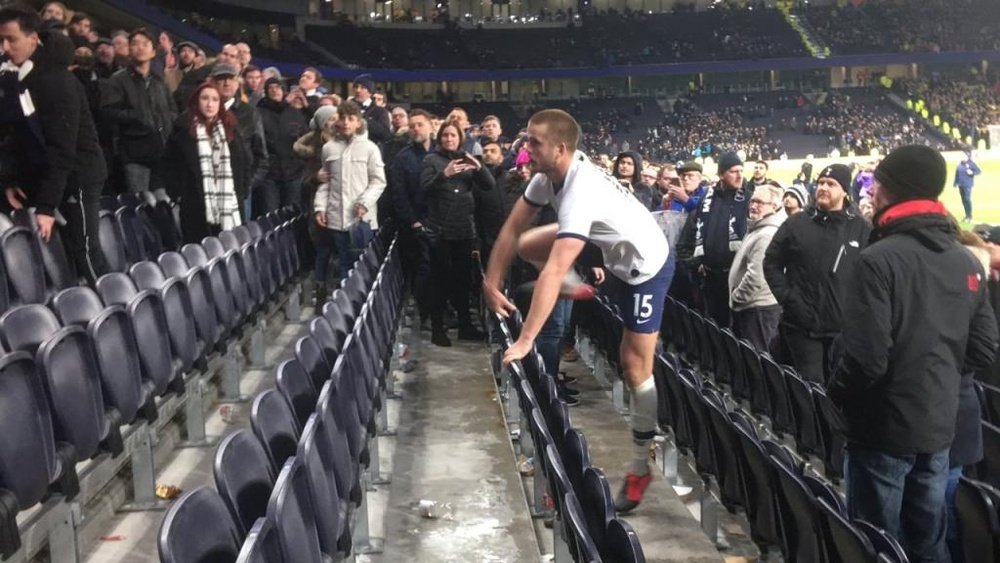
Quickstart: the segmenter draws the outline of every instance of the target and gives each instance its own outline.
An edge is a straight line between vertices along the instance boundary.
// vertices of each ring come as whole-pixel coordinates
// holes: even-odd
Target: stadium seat
[[[4,267],[9,285],[9,294],[12,304],[43,304],[47,302],[46,279],[42,254],[37,237],[31,230],[23,227],[13,227],[0,234],[0,251],[3,257]]]
[[[149,253],[145,246],[145,238],[143,232],[143,228],[139,225],[140,221],[139,217],[136,215],[135,206],[124,205],[116,210],[114,214],[114,220],[120,232],[122,242],[124,246],[126,258],[129,264],[135,263],[150,258]]]
[[[846,446],[846,440],[841,429],[843,424],[839,410],[835,407],[827,395],[825,390],[814,385],[813,396],[815,402],[818,427],[824,448],[822,455],[824,466],[824,471],[827,477],[834,480],[838,480],[843,476],[844,450]]]
[[[296,454],[296,459],[301,460],[308,489],[308,497],[314,500],[312,504],[316,521],[320,547],[323,553],[331,557],[335,557],[343,550],[342,537],[346,542],[347,530],[347,504],[343,502],[336,488],[336,480],[331,478],[332,474],[327,469],[323,461],[317,441],[318,427],[322,424],[317,414],[312,414],[305,423]]]
[[[298,437],[298,429],[294,414],[283,397],[275,389],[271,388],[259,393],[251,405],[251,425],[254,433],[260,442],[272,463],[272,468],[276,471],[282,466],[287,458],[294,456]]]
[[[161,525],[158,537],[158,546],[161,563],[218,563],[224,561],[235,561],[240,551],[240,533],[221,497],[209,487],[200,487],[186,493],[170,507]]]
[[[909,560],[899,542],[885,531],[880,529],[866,521],[862,520],[855,520],[853,523],[869,540],[875,550],[879,555],[879,563],[905,563]]]
[[[816,498],[805,483],[798,471],[774,453],[771,453],[770,459],[777,478],[780,519],[782,535],[782,550],[787,561],[822,561],[820,523]],[[765,441],[765,447],[773,444]]]
[[[1000,428],[985,421],[981,421],[983,446],[983,458],[976,467],[976,474],[979,480],[985,482],[991,486],[1000,488]]]
[[[955,496],[955,508],[959,525],[959,534],[963,552],[969,560],[996,561],[1000,558],[1000,491],[985,483],[961,477]]]
[[[332,366],[327,363],[327,359],[317,342],[312,336],[303,336],[295,343],[295,356],[300,364],[300,367],[307,372],[310,378],[314,389],[321,389],[324,383],[330,378],[332,370]]]
[[[317,344],[321,349],[327,364],[330,366],[334,365],[342,349],[344,340],[346,340],[346,332],[338,332],[333,328],[328,320],[323,316],[318,316],[309,323],[310,334]]]
[[[619,518],[612,518],[607,525],[606,538],[602,552],[605,561],[613,561],[623,563],[645,563],[645,557],[638,535],[628,522]]]
[[[279,392],[284,398],[293,412],[299,426],[302,427],[315,410],[318,393],[310,376],[299,360],[293,358],[282,362],[277,368],[276,387]]]
[[[195,316],[188,287],[183,279],[171,278],[167,281],[157,263],[145,261],[133,265],[130,269],[130,277],[135,281],[138,288],[159,292],[163,306],[173,353],[180,362],[181,372],[188,372],[202,355],[205,346],[204,341],[199,338]]]
[[[298,459],[293,456],[287,460],[277,478],[267,509],[267,518],[273,522],[278,540],[284,560],[305,563],[323,563],[312,505],[304,469]]]
[[[205,267],[211,259],[203,246],[199,244],[190,243],[184,245],[182,248],[181,253],[189,267]]]
[[[249,530],[255,521],[265,515],[269,498],[273,488],[275,477],[271,462],[259,440],[248,429],[240,429],[225,437],[219,444],[214,457],[213,472],[216,489],[226,505],[232,518],[243,531]]]
[[[785,375],[780,366],[768,355],[762,354],[760,358],[763,375],[763,379],[772,411],[771,420],[772,430],[780,434],[794,434],[794,417],[790,401]]]
[[[129,264],[121,234],[116,223],[113,212],[106,210],[101,210],[100,215],[98,234],[98,240],[106,261],[109,271],[114,272],[125,272],[128,268]]]
[[[567,425],[564,435],[564,448],[562,457],[574,490],[579,492],[583,490],[586,470],[590,468],[591,464],[587,441],[584,434],[570,425],[567,413],[566,418]],[[560,400],[561,409],[566,410],[566,404]],[[580,498],[582,504],[584,499]]]
[[[32,208],[22,208],[13,212],[13,217],[16,224],[27,227],[35,234],[40,250],[47,282],[47,287],[50,294],[78,284],[78,276],[72,263],[69,259],[59,229],[53,229],[47,242],[39,235],[35,213]]]
[[[590,536],[578,501],[573,491],[567,491],[564,496],[563,505],[564,512],[562,516],[567,528],[572,535],[568,541],[572,541],[571,551],[574,555],[574,560],[583,563],[598,563],[602,561],[597,546]]]
[[[349,502],[356,505],[360,504],[362,492],[360,488],[359,471],[359,460],[352,457],[350,446],[346,435],[337,423],[334,412],[333,381],[328,381],[321,390],[317,403],[317,413],[320,424],[317,430],[317,439],[320,453],[327,471],[335,476],[338,492],[345,504]]]
[[[825,561],[829,563],[877,563],[878,556],[869,539],[852,524],[842,512],[824,499],[818,499],[819,513],[824,531],[825,545]]]
[[[590,534],[597,545],[604,551],[608,545],[607,530],[610,521],[615,518],[614,500],[608,483],[604,474],[600,469],[593,467],[587,467],[584,472],[581,487],[574,487],[577,493]]]
[[[211,259],[224,257],[230,251],[227,250],[219,237],[210,236],[202,239],[201,245],[207,257],[206,262]],[[231,237],[232,233],[228,231],[224,232]],[[238,250],[234,248],[233,251]]]
[[[105,305],[126,305],[138,294],[138,290],[133,280],[124,273],[117,272],[113,272],[100,277],[95,284],[95,288],[101,299]]]
[[[42,343],[58,331],[61,327],[59,320],[51,310],[43,305],[31,304],[19,306],[9,310],[0,317],[0,336],[3,340],[3,345],[6,350],[13,351],[26,351],[33,354]]]
[[[784,370],[786,389],[787,387],[793,418],[793,430],[798,452],[804,454],[823,455],[825,451],[818,423],[816,409],[813,394],[813,384],[803,379],[791,368],[785,368]]]

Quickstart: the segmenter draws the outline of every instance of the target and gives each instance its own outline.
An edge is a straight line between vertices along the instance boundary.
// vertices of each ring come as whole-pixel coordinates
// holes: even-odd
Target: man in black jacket
[[[98,242],[97,233],[100,191],[107,172],[83,88],[66,67],[72,56],[72,45],[66,37],[50,38],[48,49],[41,47],[38,31],[41,26],[39,16],[32,10],[11,7],[0,10],[0,36],[5,52],[0,68],[0,156],[0,180],[9,206],[13,208],[34,207],[38,231],[44,240],[49,240],[56,225],[56,210],[60,209],[67,222],[61,233],[69,254],[76,261],[78,272],[94,281],[107,270]]]
[[[430,273],[429,241],[424,229],[427,213],[427,202],[420,181],[423,160],[432,145],[431,115],[424,110],[417,109],[410,112],[408,126],[411,143],[393,157],[388,170],[388,187],[395,216],[398,220],[404,269],[415,295],[422,324],[428,317],[430,310]]]
[[[987,368],[994,358],[998,337],[996,320],[989,304],[982,265],[959,244],[957,227],[938,199],[947,180],[945,160],[933,149],[916,145],[903,147],[888,155],[876,169],[873,193],[876,226],[870,246],[862,252],[850,284],[855,294],[845,307],[842,361],[828,387],[829,396],[844,414],[848,446],[844,472],[849,516],[866,520],[900,539],[911,562],[949,562],[946,541],[945,493],[950,446],[954,437],[961,375]]]
[[[156,55],[156,42],[152,34],[141,27],[129,34],[130,66],[116,72],[109,81],[106,96],[102,101],[102,111],[104,116],[117,127],[116,144],[124,169],[126,190],[133,193],[163,189],[162,155],[177,113],[168,88],[162,77],[152,70],[152,62]]]
[[[742,161],[735,152],[721,155],[718,167],[719,183],[705,195],[696,211],[690,214],[678,245],[678,256],[690,259],[689,270],[699,274],[704,311],[722,328],[730,326],[728,275],[736,253],[746,233],[749,202],[753,193],[753,185],[744,182]]]
[[[189,41],[182,41],[176,46],[177,52],[178,66],[183,75],[180,83],[174,94],[174,100],[177,107],[182,111],[186,108],[187,98],[195,88],[207,79],[211,70],[211,66],[197,66],[199,46]]]
[[[823,169],[817,177],[815,206],[792,216],[779,228],[766,252],[763,268],[766,280],[782,309],[780,336],[789,361],[804,379],[823,384],[828,380],[834,339],[841,331],[841,312],[843,304],[850,299],[848,282],[872,228],[849,202],[845,188],[850,186],[851,171],[844,165],[834,164]]]
[[[240,100],[239,92],[240,86],[237,69],[232,65],[218,62],[212,69],[210,77],[220,94],[220,98],[225,108],[234,114],[238,121],[240,134],[246,147],[245,162],[247,163],[246,178],[250,179],[250,187],[257,186],[263,181],[268,169],[268,156],[262,120],[257,109]],[[244,217],[252,217],[252,191],[244,203]]]
[[[353,100],[361,108],[363,116],[367,124],[369,139],[381,146],[392,138],[391,117],[385,108],[374,103],[372,96],[374,89],[374,82],[371,74],[363,74],[356,77],[352,83],[354,95]],[[395,155],[384,155],[386,161]]]
[[[268,156],[268,164],[265,178],[255,187],[257,191],[254,197],[256,209],[254,214],[261,215],[284,206],[290,205],[301,200],[301,184],[303,161],[294,154],[293,145],[308,129],[307,121],[304,113],[290,106],[284,99],[284,89],[280,80],[276,78],[271,78],[266,81],[263,89],[266,97],[259,102],[257,106],[262,121]]]

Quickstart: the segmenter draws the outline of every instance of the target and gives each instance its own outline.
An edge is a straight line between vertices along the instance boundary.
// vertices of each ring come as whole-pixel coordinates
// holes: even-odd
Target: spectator
[[[845,464],[845,485],[849,517],[870,522],[901,541],[910,561],[947,561],[945,497],[950,447],[955,434],[962,374],[984,370],[993,362],[998,340],[996,319],[990,308],[981,265],[958,241],[956,226],[938,200],[947,179],[946,163],[939,153],[925,146],[906,146],[888,155],[876,169],[873,190],[876,224],[872,245],[863,251],[850,283],[856,294],[846,302],[843,331],[843,358],[827,389],[831,400],[843,411],[848,445]]]
[[[321,155],[323,146],[333,138],[337,117],[337,107],[332,107],[318,108],[309,123],[310,131],[306,133],[294,143],[293,148],[296,155],[303,160],[303,202],[311,206],[313,202],[315,193],[320,183],[319,173],[322,168]]]
[[[503,136],[502,128],[500,119],[494,115],[488,115],[482,119],[481,125],[482,137],[480,141],[482,143],[490,141],[494,141],[499,143],[501,147],[505,152],[510,149],[511,145],[510,140]]]
[[[703,168],[700,164],[694,161],[680,162],[674,167],[664,166],[658,180],[658,187],[662,197],[662,205],[666,210],[689,213],[696,210],[706,191],[702,178]],[[674,177],[668,179],[671,169]]]
[[[961,162],[957,166],[953,185],[959,189],[965,214],[963,221],[967,223],[971,223],[973,219],[972,194],[976,176],[980,175],[982,171],[972,158],[972,151],[966,151]]]
[[[72,16],[68,24],[67,30],[69,36],[74,42],[78,46],[85,43],[90,43],[89,37],[92,30],[92,21],[86,13],[77,10]]]
[[[408,134],[407,128],[408,124],[408,115],[406,109],[401,106],[394,106],[391,111],[391,127],[394,136],[403,136]]]
[[[807,154],[805,161],[801,164],[799,177],[805,186],[809,186],[812,184],[813,164],[814,154]]]
[[[184,113],[180,116],[168,142],[164,160],[170,173],[166,177],[167,189],[171,196],[180,202],[181,229],[185,243],[200,243],[204,237],[217,235],[220,231],[230,229],[243,223],[241,203],[246,196],[249,188],[248,166],[243,160],[248,153],[243,146],[244,140],[239,134],[237,118],[226,109],[217,87],[210,83],[204,83],[192,93]]]
[[[211,68],[198,63],[198,56],[199,48],[193,42],[183,41],[177,45],[178,68],[182,75],[180,82],[174,93],[174,101],[178,107],[186,107],[187,98],[194,89],[208,78]]]
[[[430,257],[430,238],[425,228],[427,217],[427,206],[426,197],[420,179],[424,159],[432,147],[431,117],[425,110],[418,109],[411,111],[407,129],[411,144],[399,151],[393,158],[389,167],[388,184],[396,217],[399,221],[401,254],[408,281],[416,300],[422,328],[429,319],[431,303],[430,288],[431,280]]]
[[[841,332],[842,304],[851,301],[848,284],[862,251],[868,243],[871,226],[849,203],[845,187],[850,185],[851,174],[847,165],[836,164],[825,167],[818,175],[815,206],[790,217],[776,233],[765,255],[764,272],[770,288],[783,310],[781,321],[781,337],[788,361],[805,380],[825,385],[829,378],[834,340]]]
[[[236,76],[239,76],[242,68],[239,58],[239,52],[235,45],[231,44],[224,44],[217,56],[215,64],[218,65],[220,64],[232,66],[236,71]]]
[[[374,92],[372,97],[374,104],[379,107],[386,108],[387,106],[386,93],[380,90]]]
[[[68,12],[67,6],[61,2],[46,2],[40,13],[41,19],[43,22],[54,21],[65,23],[69,23]]]
[[[642,158],[638,153],[632,152],[622,152],[615,159],[612,170],[612,174],[646,209],[650,209],[653,198],[652,190],[642,183],[641,172],[643,164]]]
[[[759,350],[775,354],[781,310],[764,277],[763,265],[765,253],[774,235],[786,218],[781,208],[782,189],[768,184],[758,185],[750,201],[747,234],[735,256],[729,275],[730,305],[732,310],[734,332],[738,338],[745,338]]]
[[[240,145],[246,152],[240,163],[248,168],[243,173],[249,180],[251,188],[259,184],[266,174],[268,157],[264,135],[263,125],[258,110],[242,101],[238,95],[240,86],[236,67],[225,63],[216,63],[211,72],[210,78],[216,89],[222,97],[222,103],[226,110],[236,118],[238,126],[238,132],[244,142]],[[248,199],[244,203],[243,217],[252,217],[250,189],[241,193]]]
[[[311,67],[306,67],[299,77],[298,84],[301,91],[304,95],[306,100],[308,109],[307,114],[310,117],[319,105],[320,97],[324,94],[320,91],[322,76],[318,69]]]
[[[282,83],[279,79],[271,78],[266,83],[264,89],[267,95],[257,106],[261,117],[268,154],[267,169],[262,181],[254,187],[256,191],[253,199],[259,206],[255,214],[259,216],[280,208],[300,203],[301,199],[301,185],[303,162],[294,154],[293,145],[307,130],[307,122],[304,114],[284,101],[285,95]]]
[[[809,206],[809,196],[805,189],[800,185],[793,185],[785,189],[783,200],[783,205],[786,215],[789,217],[801,212]]]
[[[262,72],[259,68],[251,64],[249,64],[244,67],[242,78],[243,78],[243,88],[242,97],[247,98],[249,105],[253,107],[257,107],[260,101],[266,97],[264,89],[264,80]]]
[[[500,144],[495,141],[486,141],[483,147],[483,153],[482,164],[493,177],[495,184],[493,188],[488,190],[477,190],[473,191],[475,203],[475,218],[478,239],[481,240],[483,264],[487,264],[492,247],[503,224],[506,214],[504,208],[503,194],[499,186],[502,178],[507,171],[502,165],[504,157]]]
[[[482,156],[482,147],[476,138],[470,134],[473,128],[470,122],[467,111],[462,108],[457,107],[452,109],[445,120],[446,122],[453,121],[458,123],[463,133],[463,143],[462,150],[476,156]]]
[[[721,156],[718,166],[719,182],[711,191],[707,191],[698,208],[690,214],[678,245],[678,257],[690,257],[690,272],[698,272],[700,276],[700,292],[705,312],[722,328],[729,327],[730,320],[728,277],[736,253],[746,233],[749,202],[753,190],[751,185],[744,183],[742,161],[738,155],[730,152]]]
[[[0,92],[4,100],[18,100],[23,94],[30,97],[35,111],[26,115],[21,103],[0,104],[0,183],[10,208],[34,207],[39,234],[48,242],[56,228],[60,231],[67,253],[76,264],[78,273],[93,281],[106,272],[104,258],[96,241],[100,192],[107,173],[83,87],[66,68],[73,58],[73,46],[69,38],[51,32],[42,47],[39,31],[43,24],[37,13],[27,8],[9,7],[0,9],[0,38],[5,48],[5,59],[0,67]],[[57,210],[66,220],[65,227],[56,227]]]
[[[154,38],[147,30],[140,28],[129,34],[130,55],[130,67],[117,71],[109,81],[107,98],[102,102],[102,113],[116,125],[118,153],[124,168],[125,190],[132,193],[162,190],[164,185],[162,162],[164,148],[177,116],[177,112],[164,80],[152,70],[151,64],[155,56]]]
[[[390,115],[387,110],[373,102],[372,95],[374,84],[371,75],[363,74],[355,77],[352,84],[354,94],[353,101],[362,109],[362,114],[366,122],[371,140],[378,145],[392,138]]]
[[[119,30],[112,33],[111,37],[112,43],[115,49],[115,54],[118,59],[120,64],[125,65],[130,55],[129,33],[123,30]]]
[[[118,64],[115,55],[114,47],[110,39],[101,37],[95,45],[95,66],[94,70],[100,80],[104,80],[108,79],[121,68]]]
[[[755,187],[758,187],[765,184],[769,181],[767,177],[769,166],[767,162],[763,160],[759,160],[754,163],[754,169],[751,181]]]
[[[459,322],[459,340],[481,340],[483,335],[473,326],[469,309],[469,299],[473,276],[473,253],[476,249],[475,236],[473,190],[494,190],[495,182],[489,171],[467,152],[462,152],[464,134],[458,122],[450,121],[442,125],[437,135],[437,148],[424,159],[421,175],[421,181],[429,207],[428,222],[437,239],[431,250],[432,270],[435,292],[432,308],[432,343],[439,346],[451,346],[444,322],[445,310],[449,301],[457,314]]]
[[[241,72],[245,72],[247,68],[251,63],[252,59],[252,54],[250,46],[245,42],[240,42],[235,45],[237,53],[237,59]]]
[[[329,179],[320,185],[315,195],[314,206],[316,221],[320,228],[316,247],[317,251],[315,274],[317,286],[317,308],[322,306],[322,299],[328,295],[326,288],[328,263],[336,246],[339,278],[345,279],[353,259],[351,245],[351,228],[358,222],[367,221],[373,229],[378,229],[376,202],[386,186],[385,169],[379,148],[368,137],[364,120],[357,105],[351,102],[345,102],[337,109],[336,135],[323,147],[322,162]]]

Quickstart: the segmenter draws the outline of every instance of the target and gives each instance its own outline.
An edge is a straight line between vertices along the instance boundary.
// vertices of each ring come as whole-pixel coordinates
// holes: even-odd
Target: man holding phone
[[[667,164],[662,167],[658,176],[656,184],[662,199],[662,205],[661,210],[675,211],[689,213],[697,208],[705,192],[705,188],[702,184],[702,166],[693,160],[689,162],[680,162],[675,166]]]

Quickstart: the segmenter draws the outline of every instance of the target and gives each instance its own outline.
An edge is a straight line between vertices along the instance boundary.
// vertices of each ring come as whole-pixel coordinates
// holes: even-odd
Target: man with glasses
[[[781,207],[783,193],[781,189],[768,183],[757,187],[750,200],[748,230],[740,248],[736,253],[729,275],[730,306],[732,310],[734,332],[738,338],[745,338],[759,350],[774,353],[782,310],[769,287],[763,273],[763,264],[765,253],[780,225],[784,222],[786,217]]]
[[[662,210],[675,211],[689,213],[697,209],[699,203],[704,196],[705,188],[702,184],[703,167],[695,161],[677,163],[676,167],[672,165],[665,165],[660,171],[656,184],[662,199]]]

